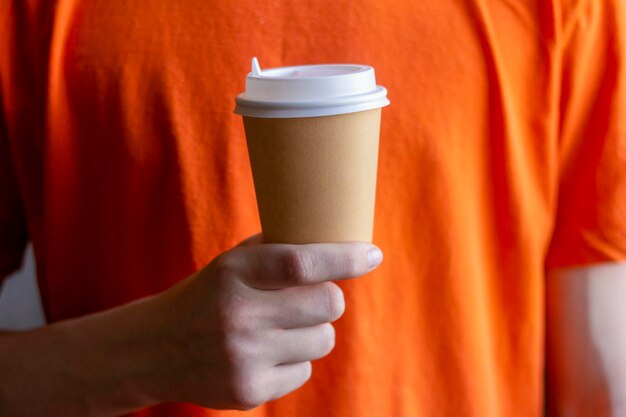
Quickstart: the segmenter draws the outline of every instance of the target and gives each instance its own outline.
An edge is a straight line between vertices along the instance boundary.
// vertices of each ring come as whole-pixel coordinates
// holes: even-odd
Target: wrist
[[[11,382],[7,384],[0,384],[0,415],[22,416],[62,415],[68,417],[79,416],[101,417],[118,415],[169,400],[162,395],[165,377],[167,373],[167,357],[172,355],[167,333],[166,314],[154,296],[124,306],[99,313],[53,324],[33,331],[0,335],[0,380]]]
[[[73,357],[68,359],[73,365],[73,379],[84,387],[89,415],[117,415],[153,405],[168,400],[163,397],[161,388],[171,349],[163,311],[159,307],[158,296],[143,299],[108,311],[58,324],[56,330],[70,348],[65,352]]]

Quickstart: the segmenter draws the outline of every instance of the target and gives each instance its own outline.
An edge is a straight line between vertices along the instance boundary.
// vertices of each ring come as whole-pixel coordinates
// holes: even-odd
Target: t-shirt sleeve
[[[10,274],[20,268],[24,252],[28,239],[26,219],[13,162],[12,155],[7,136],[5,120],[1,104],[0,106],[0,283]]]
[[[547,268],[563,267],[626,260],[626,3],[621,0],[581,0],[563,30],[563,35],[560,119],[558,206],[552,240],[546,261]]]

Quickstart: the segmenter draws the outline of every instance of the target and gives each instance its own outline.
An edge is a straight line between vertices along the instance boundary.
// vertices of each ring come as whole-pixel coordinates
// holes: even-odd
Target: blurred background
[[[36,282],[35,267],[35,263],[32,248],[30,244],[25,255],[23,266],[21,270],[7,278],[0,287],[0,330],[23,330],[41,326],[45,323],[43,311],[40,300],[38,287]]]

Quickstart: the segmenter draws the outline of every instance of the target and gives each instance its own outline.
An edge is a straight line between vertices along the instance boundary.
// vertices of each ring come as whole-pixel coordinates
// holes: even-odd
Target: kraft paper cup
[[[265,242],[301,244],[323,242],[372,241],[381,108],[389,104],[384,88],[376,85],[373,67],[362,65],[316,65],[278,68],[261,71],[256,60],[253,58],[253,70],[247,77],[246,91],[237,97],[235,113],[242,115],[243,119],[262,229]]]

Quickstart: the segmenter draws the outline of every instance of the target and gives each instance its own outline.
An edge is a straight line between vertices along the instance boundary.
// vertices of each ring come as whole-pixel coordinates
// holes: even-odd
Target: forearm
[[[626,264],[552,271],[548,276],[546,297],[547,319],[547,342],[546,346],[549,417],[606,416],[626,416],[625,402],[626,394]]]
[[[33,331],[18,333],[2,333],[0,337],[0,415],[13,416],[114,416],[149,405],[154,401],[151,395],[152,371],[155,363],[167,355],[167,345],[162,334],[152,330],[145,324],[154,321],[155,309],[150,306],[152,300],[148,299],[105,312],[55,324]]]

